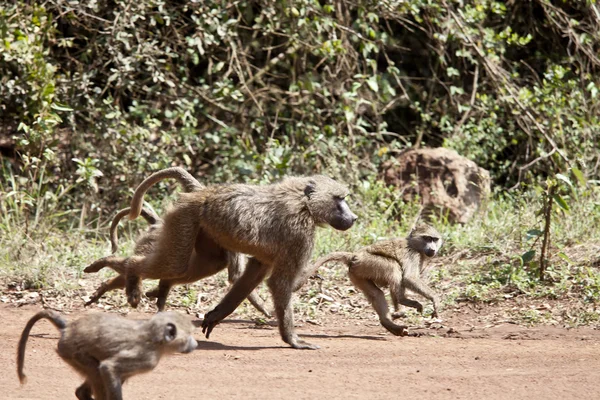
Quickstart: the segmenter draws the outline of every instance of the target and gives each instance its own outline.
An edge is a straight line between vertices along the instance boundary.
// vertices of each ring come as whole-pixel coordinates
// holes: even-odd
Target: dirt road
[[[321,326],[304,323],[297,329],[306,339],[322,346],[319,351],[299,351],[288,348],[282,343],[274,326],[258,327],[251,321],[230,320],[216,327],[209,341],[201,340],[198,351],[188,355],[177,355],[165,358],[153,372],[132,378],[124,387],[124,398],[129,399],[181,399],[194,398],[227,399],[237,398],[252,399],[345,399],[350,398],[373,399],[405,398],[444,399],[600,399],[600,332],[591,330],[566,330],[554,328],[525,329],[511,324],[484,330],[455,329],[454,333],[426,331],[423,336],[399,338],[387,334],[384,329],[370,321],[350,321],[334,317]],[[74,391],[82,380],[61,361],[55,352],[58,333],[50,323],[41,320],[34,328],[28,346],[25,365],[29,383],[20,387],[15,370],[15,354],[18,337],[27,320],[41,308],[32,306],[18,308],[2,305],[0,309],[3,328],[0,332],[0,361],[4,372],[0,375],[1,399],[53,399],[74,398]],[[85,310],[66,316],[72,320]],[[144,318],[143,314],[131,313],[131,318]],[[199,329],[196,336],[203,339]]]

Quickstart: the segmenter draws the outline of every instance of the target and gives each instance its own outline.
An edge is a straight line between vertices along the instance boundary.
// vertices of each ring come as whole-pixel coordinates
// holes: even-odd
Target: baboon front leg
[[[349,268],[349,278],[356,287],[363,292],[379,316],[380,322],[388,331],[397,336],[403,336],[407,335],[407,326],[396,324],[390,319],[388,305],[384,294],[372,281],[359,276],[353,272],[352,268]]]
[[[405,316],[404,313],[399,311],[398,303],[399,304],[409,307],[414,308],[420,313],[424,312],[423,311],[423,307],[421,303],[417,301],[406,298],[406,290],[402,285],[400,288],[395,290],[392,287],[391,294],[394,303],[396,313],[395,311],[392,315],[392,318],[395,319],[400,318]]]
[[[93,393],[91,384],[87,379],[85,382],[76,389],[75,394],[78,400],[95,400],[92,396]]]
[[[268,279],[268,285],[272,293],[275,310],[278,322],[279,331],[283,341],[287,343],[295,349],[308,349],[312,350],[319,349],[319,346],[307,342],[299,338],[295,331],[294,324],[293,309],[291,300],[293,292],[294,279],[284,272],[278,274],[277,271]]]
[[[120,378],[117,374],[112,364],[104,362],[100,364],[99,369],[107,396],[106,398],[112,400],[122,400],[122,383]]]
[[[169,281],[161,280],[159,283],[157,294],[157,307],[159,312],[162,312],[164,309],[166,304],[166,300],[168,296],[169,292],[171,288],[171,285]]]
[[[128,275],[126,278],[126,293],[128,302],[133,308],[137,308],[141,299],[142,286],[142,282],[140,277],[135,275]]]
[[[117,289],[125,287],[126,280],[124,275],[120,275],[102,283],[98,289],[94,293],[91,297],[89,301],[85,303],[85,306],[88,306],[98,301],[106,292]]]
[[[269,271],[269,266],[262,264],[256,258],[251,258],[248,263],[244,272],[240,278],[234,283],[229,291],[217,306],[213,310],[206,314],[202,323],[202,331],[208,340],[210,334],[216,325],[235,310],[241,303],[258,285],[266,276]]]
[[[439,298],[435,292],[423,281],[417,277],[403,277],[403,285],[408,289],[414,292],[423,296],[433,302],[433,317],[438,317],[439,303]]]

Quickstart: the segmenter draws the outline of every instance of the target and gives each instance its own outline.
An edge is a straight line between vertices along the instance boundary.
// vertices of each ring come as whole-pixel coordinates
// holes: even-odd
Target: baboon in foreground
[[[192,322],[182,315],[172,312],[157,313],[150,320],[130,320],[117,315],[105,314],[90,314],[68,324],[56,311],[46,310],[37,313],[29,320],[21,335],[17,352],[17,371],[20,382],[25,383],[26,377],[23,371],[26,344],[33,325],[40,319],[48,319],[62,332],[57,348],[58,355],[85,378],[84,383],[76,389],[75,395],[80,400],[122,400],[122,384],[127,379],[137,374],[150,371],[156,367],[162,355],[175,352],[188,353],[197,348],[197,341],[192,337],[193,327]]]
[[[438,317],[439,299],[435,293],[421,278],[430,258],[434,257],[442,246],[442,237],[436,229],[426,224],[420,224],[411,231],[407,238],[403,238],[380,241],[353,252],[335,252],[320,258],[313,264],[312,271],[316,271],[319,267],[328,262],[339,262],[347,265],[349,277],[355,286],[363,292],[378,314],[381,324],[389,331],[395,335],[401,336],[406,334],[406,326],[397,325],[389,318],[388,305],[381,287],[389,287],[395,310],[398,311],[399,304],[414,308],[421,313],[423,308],[420,302],[406,298],[406,289],[421,295],[433,302],[433,316]]]
[[[157,299],[157,307],[159,312],[164,310],[168,293],[173,285],[191,283],[215,274],[227,267],[228,271],[228,279],[231,284],[240,277],[243,272],[246,260],[243,255],[226,251],[216,248],[211,239],[198,240],[191,258],[196,262],[190,264],[184,274],[173,279],[161,279],[158,286],[146,293],[146,296]],[[147,231],[136,240],[134,255],[141,256],[151,254],[160,235],[160,230],[163,225],[163,220],[151,210],[142,207],[141,214],[150,225]],[[204,187],[186,171],[177,167],[161,170],[151,185],[144,186],[146,190],[160,179],[176,178],[186,191],[194,191]],[[126,286],[126,278],[124,274],[119,274],[118,276],[103,282],[87,302],[86,306],[98,301],[107,291],[123,288]],[[113,255],[118,250],[117,229],[119,223],[122,218],[130,213],[130,208],[125,208],[117,213],[112,222],[110,229],[110,236]],[[267,317],[271,316],[267,310],[263,301],[255,290],[248,295],[248,299],[253,306]],[[98,270],[111,260],[112,255],[98,260],[90,266]]]
[[[294,348],[314,349],[319,347],[299,339],[294,329],[291,297],[296,281],[307,267],[313,249],[316,226],[329,225],[338,230],[344,231],[350,228],[358,217],[350,211],[345,199],[349,192],[345,186],[327,177],[318,175],[309,177],[288,177],[277,183],[261,186],[242,184],[214,185],[189,193],[182,193],[174,206],[165,216],[161,234],[152,253],[146,256],[133,256],[129,258],[114,258],[106,265],[118,272],[127,275],[127,294],[133,300],[139,297],[139,278],[167,279],[176,277],[187,270],[194,248],[198,242],[212,240],[214,244],[214,251],[228,251],[252,255],[245,270],[216,308],[204,316],[203,331],[208,338],[215,325],[232,313],[243,300],[269,274],[267,283],[272,294],[282,339]],[[150,175],[137,189],[132,202],[130,218],[135,218],[139,215],[144,192],[155,177]]]

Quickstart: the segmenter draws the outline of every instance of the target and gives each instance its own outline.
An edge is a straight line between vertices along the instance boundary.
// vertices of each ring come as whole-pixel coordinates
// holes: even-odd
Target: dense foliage
[[[0,118],[5,156],[14,144],[17,154],[14,174],[59,189],[59,195],[82,183],[100,187],[103,206],[121,201],[126,189],[150,171],[177,163],[208,180],[268,179],[285,173],[327,170],[352,182],[374,174],[379,163],[403,147],[424,145],[452,147],[491,171],[496,182],[506,187],[576,167],[594,179],[598,174],[598,144],[600,9],[593,1],[538,0],[507,2],[486,0],[282,1],[171,1],[157,0],[79,1],[51,0],[39,2],[0,3]],[[73,194],[88,195],[84,189]]]

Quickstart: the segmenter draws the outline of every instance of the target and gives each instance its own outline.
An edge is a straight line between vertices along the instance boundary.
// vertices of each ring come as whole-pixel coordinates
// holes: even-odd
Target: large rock
[[[423,206],[428,210],[438,207],[448,211],[449,219],[454,222],[463,223],[468,222],[490,190],[490,177],[488,171],[478,166],[472,161],[460,156],[456,151],[444,148],[425,148],[421,149],[409,149],[399,154],[395,159],[382,164],[382,177],[387,184],[396,186],[403,191],[403,195],[406,200],[410,200],[417,194],[421,197]]]

